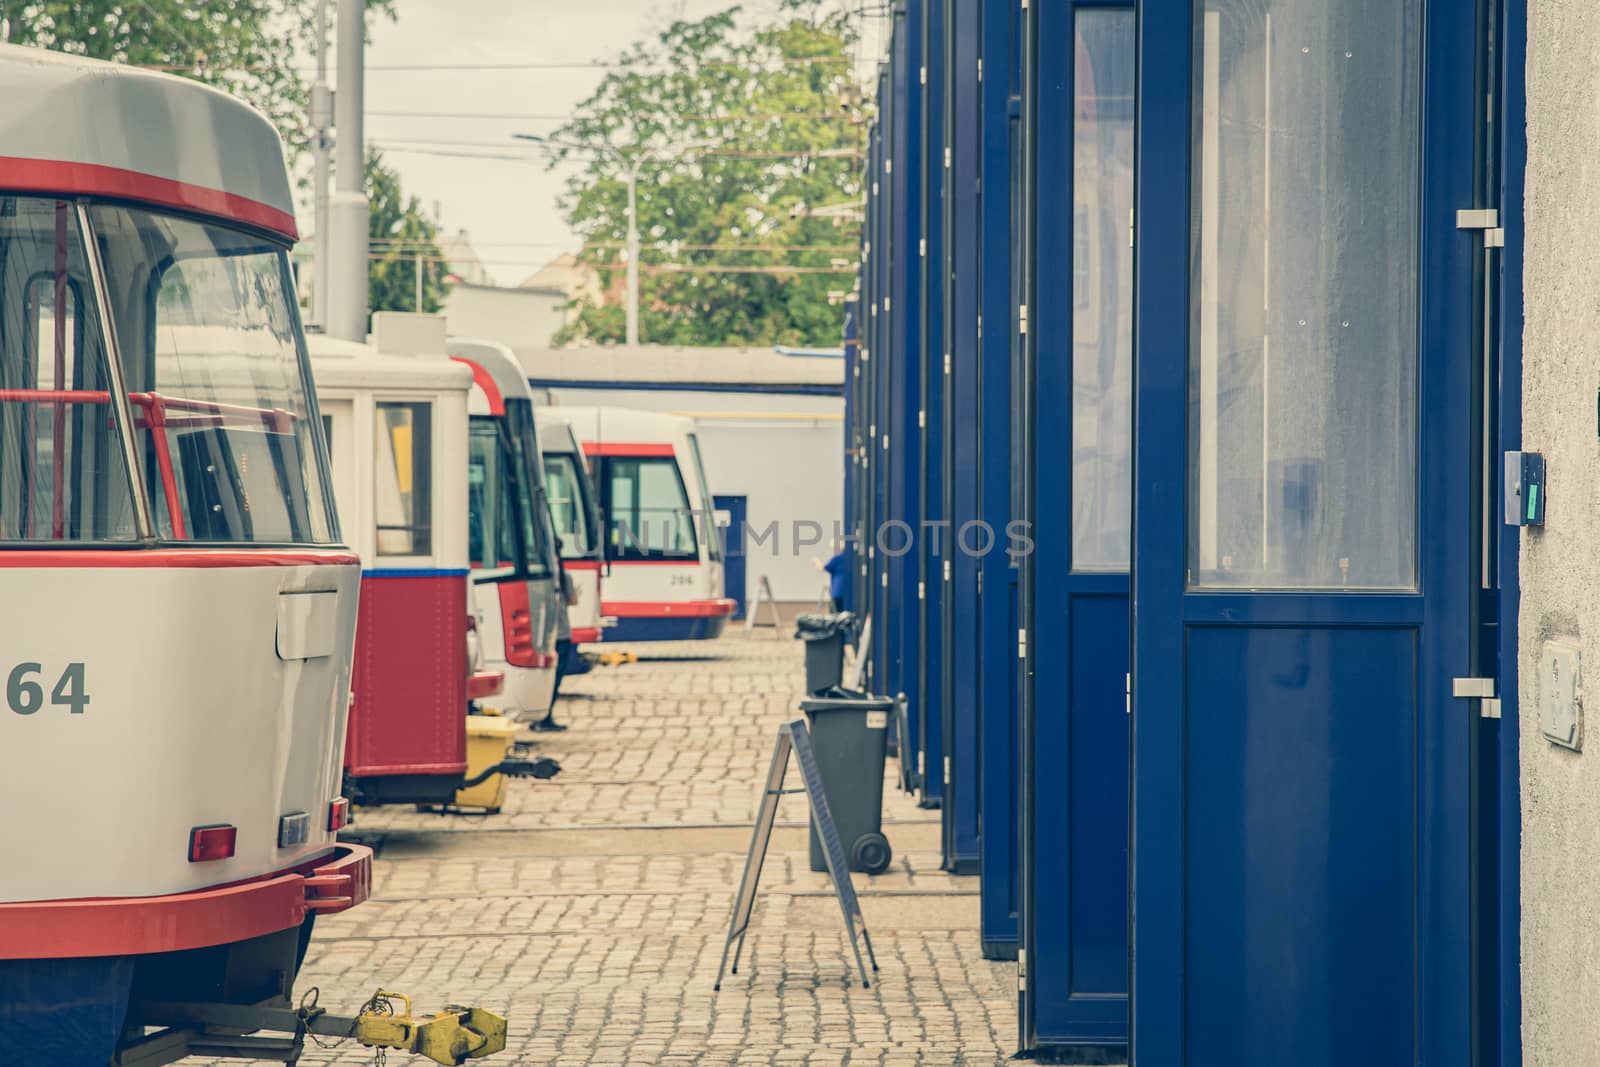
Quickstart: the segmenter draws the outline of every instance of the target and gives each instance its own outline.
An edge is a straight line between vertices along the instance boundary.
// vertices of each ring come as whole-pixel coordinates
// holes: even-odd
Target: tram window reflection
[[[315,450],[323,446],[312,425],[301,351],[295,328],[293,286],[283,247],[272,240],[224,226],[111,204],[89,208],[93,233],[105,270],[124,380],[135,422],[135,439],[160,537],[173,540],[270,543],[329,543],[333,533]]]
[[[1420,209],[1420,0],[1354,4],[1309,0],[1197,0],[1197,104],[1192,191],[1195,217],[1190,400],[1189,582],[1193,586],[1297,589],[1410,589],[1415,587],[1417,346]]]
[[[375,512],[377,520],[377,554],[381,556],[426,556],[432,553],[431,528],[431,404],[414,402],[380,402],[376,404]]]

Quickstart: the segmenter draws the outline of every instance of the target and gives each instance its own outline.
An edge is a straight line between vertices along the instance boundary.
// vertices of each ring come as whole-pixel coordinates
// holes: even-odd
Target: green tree
[[[697,21],[675,21],[654,40],[635,44],[552,139],[583,146],[585,150],[559,149],[551,163],[572,155],[584,167],[570,182],[560,206],[585,243],[580,259],[599,270],[606,301],[576,300],[573,320],[555,340],[622,341],[624,334],[623,296],[627,170],[637,162],[641,266],[640,335],[644,342],[693,345],[837,344],[843,315],[828,294],[849,287],[859,233],[857,224],[814,214],[816,208],[858,201],[862,194],[860,95],[850,62],[856,31],[847,13],[817,0],[784,0],[776,21],[746,29],[737,6]]]
[[[165,69],[216,86],[252,103],[273,121],[294,154],[308,145],[308,84],[299,64],[313,53],[315,4],[306,0],[0,0],[0,41],[46,48],[109,61]],[[368,0],[368,13],[393,16],[393,0]]]
[[[370,204],[369,231],[370,248],[369,269],[370,310],[440,312],[448,287],[444,279],[446,267],[438,244],[439,226],[425,214],[417,197],[404,195],[398,173],[384,162],[379,152],[370,151],[365,164],[367,192]],[[417,307],[417,270],[422,269],[422,306]]]

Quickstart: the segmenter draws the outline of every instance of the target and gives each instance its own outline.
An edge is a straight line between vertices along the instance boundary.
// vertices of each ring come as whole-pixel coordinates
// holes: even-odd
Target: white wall
[[[449,333],[454,337],[498,342],[513,347],[548,345],[553,335],[565,324],[565,295],[543,290],[475,286],[461,284],[452,287],[447,295],[444,312]]]
[[[1583,751],[1556,747],[1542,736],[1538,704],[1542,646],[1551,639],[1575,643],[1580,649],[1579,677],[1588,672],[1587,692],[1600,695],[1600,445],[1595,432],[1595,389],[1600,377],[1600,265],[1594,250],[1600,235],[1600,151],[1595,147],[1600,91],[1600,6],[1592,0],[1544,0],[1529,5],[1524,355],[1523,370],[1523,448],[1546,454],[1548,487],[1545,527],[1524,529],[1522,540],[1518,707],[1521,791],[1521,955],[1523,1063],[1528,1067],[1564,1067],[1600,1063],[1600,838],[1600,697],[1585,698]]]
[[[777,540],[747,549],[747,596],[753,595],[760,576],[767,575],[776,599],[815,602],[826,578],[812,564],[812,557],[828,558],[835,527],[843,522],[843,398],[709,392],[551,388],[557,405],[610,405],[693,416],[712,494],[747,496],[749,526],[759,532],[775,520],[779,527]],[[822,543],[795,548],[795,522],[807,520],[820,524]],[[802,536],[814,536],[815,531],[801,530]]]

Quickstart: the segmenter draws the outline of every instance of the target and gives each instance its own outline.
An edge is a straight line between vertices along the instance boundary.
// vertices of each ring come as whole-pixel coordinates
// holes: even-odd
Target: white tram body
[[[504,681],[497,671],[477,669],[480,657],[469,632],[469,411],[473,371],[447,354],[442,318],[381,312],[374,315],[373,344],[345,342],[314,334],[308,339],[332,458],[332,476],[343,524],[364,565],[346,768],[351,796],[364,803],[450,803],[468,766],[467,719],[469,700],[497,695]]]
[[[543,466],[534,414],[534,400],[522,367],[508,347],[492,342],[452,338],[447,345],[452,358],[472,370],[473,386],[470,396],[470,552],[473,609],[485,665],[505,676],[504,690],[496,700],[502,713],[520,717],[549,713],[556,694],[559,640],[568,624],[562,595],[561,568],[545,490]]]
[[[555,532],[560,541],[561,560],[572,588],[567,611],[570,625],[570,641],[574,646],[600,642],[602,625],[601,606],[602,537],[597,495],[581,448],[562,409],[542,405],[535,408],[548,502]]]
[[[291,980],[312,915],[356,905],[368,895],[370,851],[335,841],[346,807],[339,792],[360,564],[340,538],[286,252],[296,236],[280,141],[266,118],[232,98],[191,81],[28,49],[0,45],[0,602],[0,748],[11,756],[0,782],[0,851],[10,859],[0,870],[0,1045],[47,1062],[106,1062],[135,1018],[128,1003],[190,997],[230,966],[230,982],[269,941]]]
[[[702,640],[720,636],[736,604],[725,596],[721,537],[692,422],[688,417],[615,407],[561,407],[561,416],[569,422],[583,449],[598,493],[603,526],[602,616],[615,622],[604,630],[604,641]]]

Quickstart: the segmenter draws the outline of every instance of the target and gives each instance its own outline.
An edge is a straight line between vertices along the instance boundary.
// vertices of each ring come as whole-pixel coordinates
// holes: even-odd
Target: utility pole
[[[424,310],[424,294],[423,271],[424,263],[422,251],[419,247],[415,254],[415,311],[421,314]]]
[[[628,225],[626,243],[626,304],[625,337],[627,346],[636,346],[640,343],[639,336],[639,261],[641,252],[637,216],[637,185],[642,159],[636,158],[630,161],[624,157],[623,161],[628,167],[627,175]]]
[[[330,129],[332,118],[332,95],[327,82],[328,18],[327,0],[317,0],[315,14],[316,78],[311,90],[310,122],[312,130],[314,226],[313,245],[314,282],[311,321],[326,330],[329,305],[328,295],[331,266],[329,259],[330,240],[329,189],[332,139]]]
[[[340,146],[337,162],[337,186],[331,205],[332,239],[328,320],[324,329],[333,337],[358,342],[366,340],[369,296],[368,283],[369,207],[364,190],[364,55],[365,39],[364,0],[338,0],[337,42],[338,54],[338,89],[335,101],[336,131]]]

